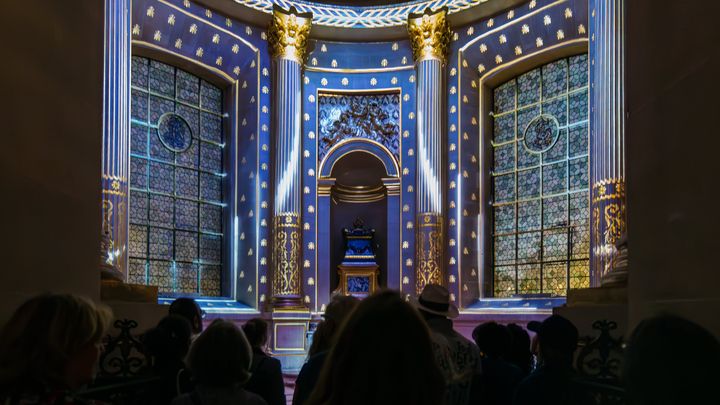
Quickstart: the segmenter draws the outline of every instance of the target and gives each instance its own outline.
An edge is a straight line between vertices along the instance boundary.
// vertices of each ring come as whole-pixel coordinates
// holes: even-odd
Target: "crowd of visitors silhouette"
[[[530,322],[525,326],[487,322],[473,329],[473,343],[454,330],[452,319],[459,315],[446,288],[431,283],[417,298],[401,296],[397,291],[383,290],[361,301],[349,296],[334,296],[317,327],[307,360],[297,378],[292,405],[416,404],[421,405],[487,405],[598,404],[573,368],[573,359],[578,343],[578,329],[568,320],[555,314],[540,322]],[[285,389],[280,362],[267,353],[268,323],[257,317],[239,326],[229,320],[215,319],[203,330],[204,313],[194,300],[182,297],[173,302],[166,317],[141,337],[156,383],[133,403],[143,404],[202,405],[226,404],[285,405]],[[42,294],[21,305],[0,332],[0,400],[2,404],[90,404],[95,402],[84,397],[81,388],[92,381],[112,315],[107,308],[77,296],[62,294]],[[708,331],[688,320],[668,314],[641,321],[632,334],[626,349],[623,374],[627,405],[720,404],[712,384],[720,379],[720,341]]]

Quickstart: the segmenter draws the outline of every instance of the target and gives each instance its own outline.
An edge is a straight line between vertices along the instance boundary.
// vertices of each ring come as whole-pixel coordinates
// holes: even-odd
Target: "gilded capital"
[[[413,51],[413,55],[416,62],[428,59],[437,59],[445,63],[451,36],[451,30],[447,18],[447,7],[443,7],[438,10],[432,11],[429,7],[422,13],[417,14],[411,13],[408,17],[408,31],[410,38]]]
[[[293,7],[288,11],[281,8],[275,5],[273,9],[272,20],[269,27],[268,34],[268,40],[270,48],[270,53],[273,58],[290,59],[302,64],[306,55],[307,42],[311,28],[312,18],[312,13],[300,13]]]

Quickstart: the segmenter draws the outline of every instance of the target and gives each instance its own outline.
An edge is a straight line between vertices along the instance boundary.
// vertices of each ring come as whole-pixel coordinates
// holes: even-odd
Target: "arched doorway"
[[[337,268],[344,256],[343,228],[351,228],[356,218],[362,219],[366,227],[375,228],[375,236],[374,240],[377,263],[380,267],[379,283],[380,287],[399,288],[400,278],[400,180],[398,174],[398,166],[394,156],[381,145],[365,139],[353,139],[339,144],[331,149],[320,166],[318,180],[318,244],[317,248],[318,278],[318,301],[320,305],[326,304],[331,293],[337,288],[339,280]]]
[[[330,285],[332,290],[338,286],[339,281],[336,269],[342,262],[344,254],[343,228],[351,229],[355,220],[360,220],[366,228],[375,229],[373,242],[377,264],[381,267],[378,279],[379,286],[383,287],[387,285],[387,204],[386,189],[382,180],[386,175],[382,162],[374,156],[363,152],[353,152],[344,156],[336,162],[331,174],[335,180],[335,184],[330,191],[331,202],[330,207]]]

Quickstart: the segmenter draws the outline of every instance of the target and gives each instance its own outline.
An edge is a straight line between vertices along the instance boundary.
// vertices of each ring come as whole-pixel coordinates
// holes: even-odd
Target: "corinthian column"
[[[101,240],[100,265],[102,279],[124,280],[127,268],[128,202],[128,183],[129,161],[131,43],[130,32],[130,0],[105,0],[104,78],[103,109],[102,194],[102,211],[103,215]]]
[[[306,52],[306,45],[311,26],[312,13],[299,13],[293,7],[288,12],[276,6],[273,10],[273,16],[268,33],[270,51],[273,61],[273,130],[275,143],[274,178],[275,195],[273,229],[274,234],[273,249],[274,272],[272,288],[274,308],[303,308],[300,273],[301,251],[301,95],[301,71]]]
[[[596,0],[591,2],[590,11],[590,89],[591,110],[590,114],[591,132],[590,157],[591,165],[590,172],[592,188],[591,204],[591,282],[593,286],[599,285],[603,279],[623,279],[619,274],[612,274],[612,269],[624,271],[625,252],[619,252],[616,247],[626,233],[625,160],[625,114],[626,110],[624,88],[625,64],[625,0]]]
[[[443,127],[444,71],[451,34],[447,18],[447,7],[434,11],[427,9],[423,14],[410,14],[408,18],[408,29],[416,65],[417,83],[417,177],[416,276],[416,288],[419,293],[427,283],[445,284],[443,250],[444,163],[443,145],[445,141]]]

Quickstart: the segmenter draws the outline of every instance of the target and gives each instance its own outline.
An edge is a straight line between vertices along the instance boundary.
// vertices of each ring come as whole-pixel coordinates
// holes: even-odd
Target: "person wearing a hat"
[[[563,405],[577,405],[592,404],[592,398],[576,382],[578,377],[572,366],[573,358],[578,339],[578,330],[570,321],[560,315],[553,315],[541,322],[533,321],[528,323],[528,329],[536,333],[539,350],[539,368],[521,382],[516,391],[514,401],[514,405],[542,405],[546,404]]]
[[[458,308],[450,302],[450,294],[446,288],[436,284],[427,284],[418,298],[411,300],[425,320],[430,330],[434,355],[446,380],[446,405],[464,405],[469,403],[470,398],[472,381],[480,371],[480,355],[478,347],[453,329],[452,319],[456,318],[459,314]]]

